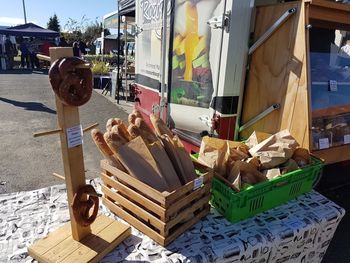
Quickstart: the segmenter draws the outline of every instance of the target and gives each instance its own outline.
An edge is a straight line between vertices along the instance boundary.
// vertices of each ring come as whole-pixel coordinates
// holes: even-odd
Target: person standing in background
[[[69,47],[69,45],[66,41],[64,37],[63,36],[61,37],[60,38],[58,46],[61,47]]]
[[[20,43],[19,49],[21,53],[21,67],[24,68],[26,64],[26,66],[27,70],[30,66],[29,59],[29,52],[27,44],[25,40],[22,40],[21,45]]]
[[[14,58],[17,54],[17,50],[15,46],[11,41],[9,36],[7,34],[5,44],[5,51],[7,58],[7,68],[9,69],[13,69],[14,63]]]
[[[40,69],[40,66],[38,58],[36,56],[38,52],[38,47],[36,43],[35,43],[33,38],[31,36],[30,41],[30,42],[28,46],[29,53],[31,65],[32,69],[37,68],[35,69]]]
[[[81,55],[85,55],[87,54],[86,49],[87,47],[85,43],[81,40],[79,40],[79,43],[78,43],[81,54]]]
[[[78,43],[79,42],[74,42],[73,45],[73,56],[80,57],[81,54],[80,49]]]

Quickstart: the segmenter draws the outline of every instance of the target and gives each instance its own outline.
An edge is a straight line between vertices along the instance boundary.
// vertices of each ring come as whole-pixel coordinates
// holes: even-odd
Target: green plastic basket
[[[257,184],[237,193],[214,176],[212,186],[212,193],[211,204],[227,219],[232,222],[237,222],[255,215],[259,213],[275,207],[296,197],[311,190],[315,181],[320,173],[323,166],[323,162],[312,156],[312,161],[310,165],[265,182]]]

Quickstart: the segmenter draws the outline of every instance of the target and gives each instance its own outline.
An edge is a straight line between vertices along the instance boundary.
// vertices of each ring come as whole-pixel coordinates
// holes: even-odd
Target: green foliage
[[[50,17],[48,22],[47,25],[47,29],[54,30],[52,31],[60,32],[61,27],[60,26],[58,18],[56,14],[54,14],[54,15]]]
[[[109,64],[102,61],[96,61],[93,63],[92,72],[95,75],[108,75],[110,71],[109,68]]]
[[[82,35],[82,37],[84,42],[92,43],[96,38],[100,37],[103,29],[102,23],[97,21],[89,23],[86,27]]]
[[[117,55],[104,55],[103,58],[104,62],[108,63],[110,66],[115,67],[117,66]],[[87,61],[93,64],[97,62],[102,61],[102,56],[100,55],[85,55],[84,58]],[[123,64],[124,62],[124,57],[121,56],[120,59],[120,64]]]
[[[92,22],[89,18],[88,20],[84,15],[80,20],[80,21],[70,18],[68,20],[64,27],[65,31],[63,34],[67,41],[71,43],[80,39],[84,42],[88,44],[88,45],[93,43],[96,39],[96,38],[101,37],[101,32],[102,34],[103,27],[102,23],[97,20],[97,18],[93,21]],[[105,35],[109,35],[110,33],[108,29],[105,29]]]

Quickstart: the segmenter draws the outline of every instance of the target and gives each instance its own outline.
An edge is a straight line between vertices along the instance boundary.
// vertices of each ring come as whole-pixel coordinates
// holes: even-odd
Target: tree
[[[53,16],[49,18],[49,20],[47,24],[47,29],[54,30],[52,31],[60,32],[61,27],[60,26],[59,21],[56,14],[53,15]]]
[[[103,28],[102,23],[96,20],[96,21],[89,24],[86,27],[82,37],[83,37],[83,41],[86,42],[92,43],[96,38],[101,37],[101,32],[102,34]],[[109,30],[107,29],[105,29],[105,36],[110,34]]]

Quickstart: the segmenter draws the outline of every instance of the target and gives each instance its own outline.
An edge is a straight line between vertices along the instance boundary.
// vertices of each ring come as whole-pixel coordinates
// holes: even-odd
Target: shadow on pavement
[[[2,101],[13,105],[17,107],[21,107],[26,110],[31,111],[36,111],[45,112],[53,114],[56,114],[56,111],[49,108],[45,105],[41,103],[35,102],[24,102],[8,99],[0,97],[0,101]]]

